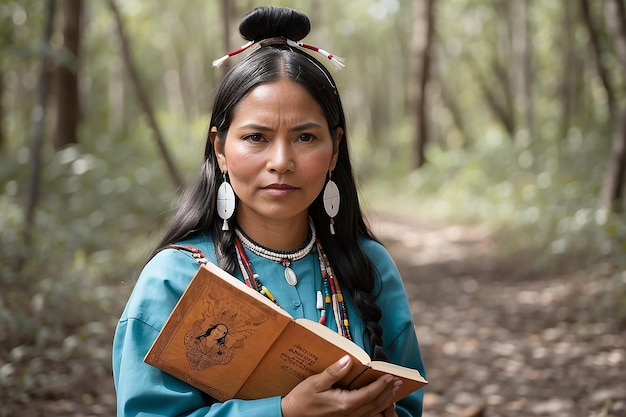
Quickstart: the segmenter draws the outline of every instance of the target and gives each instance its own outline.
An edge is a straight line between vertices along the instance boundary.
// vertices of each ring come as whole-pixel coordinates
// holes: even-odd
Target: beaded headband
[[[336,56],[320,48],[306,43],[293,41],[289,39],[286,39],[286,44],[292,47],[298,47],[308,49],[318,53],[329,59],[336,69],[339,70],[345,67],[344,59]],[[218,67],[229,58],[242,52],[243,52],[254,45],[256,41],[250,41],[239,48],[228,53],[222,57],[216,60],[212,63],[214,67]]]

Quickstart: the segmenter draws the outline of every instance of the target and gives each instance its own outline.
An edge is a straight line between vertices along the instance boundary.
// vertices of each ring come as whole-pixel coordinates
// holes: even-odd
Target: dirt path
[[[626,416],[626,337],[613,327],[594,318],[596,307],[601,301],[604,284],[581,273],[553,274],[532,271],[522,260],[501,260],[494,257],[494,245],[487,234],[479,228],[451,226],[380,214],[373,218],[374,229],[390,249],[404,278],[415,316],[418,334],[431,383],[426,393],[424,417],[530,417],[534,416],[591,417]],[[80,394],[80,387],[75,399],[39,401],[19,416],[111,416],[115,414],[114,395],[111,379],[90,385],[89,392],[98,394]]]
[[[609,324],[601,322],[594,316],[607,285],[579,272],[556,274],[532,270],[524,260],[500,260],[493,257],[493,245],[486,233],[479,228],[440,225],[380,215],[375,229],[391,251],[404,278],[412,306],[431,385],[427,391],[424,417],[474,416],[497,417],[561,416],[565,417],[626,416],[626,337]]]

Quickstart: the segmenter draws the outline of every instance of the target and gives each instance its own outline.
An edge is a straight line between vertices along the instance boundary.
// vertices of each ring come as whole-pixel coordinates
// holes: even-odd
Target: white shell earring
[[[218,214],[220,218],[224,220],[222,230],[229,230],[228,219],[230,219],[234,213],[235,209],[235,196],[233,188],[230,184],[226,179],[225,173],[223,173],[223,181],[218,189],[217,194],[216,209]]]
[[[340,195],[339,190],[335,182],[331,180],[332,175],[332,171],[329,175],[329,178],[325,186],[323,194],[323,198],[324,208],[327,214],[330,218],[330,231],[333,236],[335,234],[334,223],[334,218],[337,214],[339,210],[340,200]]]

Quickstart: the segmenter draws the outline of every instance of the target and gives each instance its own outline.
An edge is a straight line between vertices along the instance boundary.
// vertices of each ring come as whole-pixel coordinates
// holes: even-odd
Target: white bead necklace
[[[235,231],[242,244],[256,255],[266,259],[281,263],[285,268],[284,274],[286,282],[290,285],[295,286],[298,282],[297,277],[291,266],[292,263],[301,259],[310,253],[316,241],[316,233],[315,228],[311,219],[309,219],[309,224],[311,232],[311,236],[309,242],[299,250],[292,252],[277,252],[265,247],[259,245],[250,239],[238,228]]]

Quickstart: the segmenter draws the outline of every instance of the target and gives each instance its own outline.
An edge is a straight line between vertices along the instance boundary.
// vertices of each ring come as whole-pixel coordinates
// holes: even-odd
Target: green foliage
[[[487,224],[494,231],[522,232],[502,248],[514,251],[527,247],[548,249],[551,254],[595,248],[594,255],[598,255],[597,240],[580,239],[581,235],[593,231],[599,234],[596,239],[624,239],[623,231],[617,226],[623,222],[622,215],[616,214],[610,216],[597,208],[597,198],[604,173],[605,165],[592,158],[581,158],[580,155],[607,154],[607,145],[592,135],[584,137],[574,129],[557,150],[519,138],[516,144],[496,133],[487,133],[480,145],[472,149],[443,149],[433,145],[428,154],[429,164],[422,169],[412,172],[407,172],[408,161],[399,152],[385,159],[397,162],[382,170],[379,178],[370,177],[364,188],[371,193],[370,200],[384,202],[385,208],[399,207],[415,215],[466,222],[479,222]],[[357,159],[361,161],[372,157],[361,154],[357,148]],[[378,159],[380,152],[368,153]],[[389,194],[382,198],[378,193]]]
[[[0,285],[5,289],[0,296],[0,388],[0,401],[5,402],[11,396],[26,401],[30,395],[45,396],[65,396],[62,391],[86,376],[95,374],[107,379],[110,372],[110,352],[112,329],[141,266],[150,251],[167,215],[166,210],[178,201],[161,162],[156,155],[145,128],[138,127],[134,141],[103,135],[86,139],[82,145],[68,148],[55,154],[48,153],[42,175],[42,190],[32,247],[26,251],[22,236],[23,220],[20,202],[28,167],[27,151],[22,159],[3,157],[0,163],[0,183],[4,185],[4,193],[0,195],[0,220],[3,230],[0,240]],[[192,146],[174,154],[188,161],[194,160],[198,148]]]
[[[429,164],[419,171],[408,172],[408,157],[399,150],[390,154],[389,149],[383,148],[371,152],[354,146],[358,169],[365,174],[375,165],[378,176],[361,175],[368,179],[363,183],[364,203],[370,209],[403,212],[414,217],[483,225],[487,227],[497,241],[497,256],[523,258],[528,267],[560,271],[580,269],[601,280],[594,294],[597,300],[595,311],[588,312],[589,319],[609,321],[619,328],[626,325],[626,213],[608,213],[598,208],[598,198],[606,164],[595,155],[608,155],[607,143],[596,133],[584,134],[573,128],[567,137],[552,147],[530,141],[521,133],[515,144],[495,131],[487,132],[482,142],[473,149],[443,149],[433,145],[428,152]],[[385,166],[377,162],[383,154],[382,161],[395,161]]]

